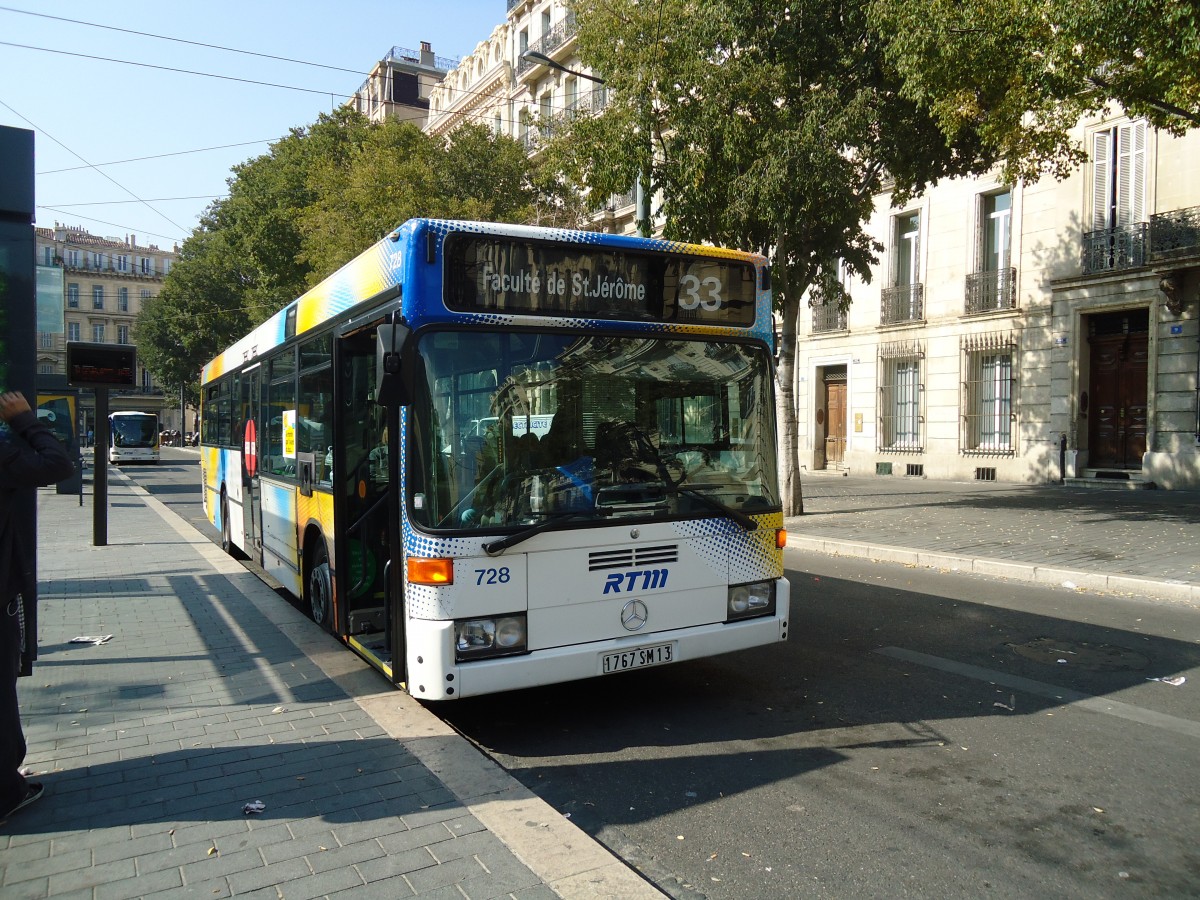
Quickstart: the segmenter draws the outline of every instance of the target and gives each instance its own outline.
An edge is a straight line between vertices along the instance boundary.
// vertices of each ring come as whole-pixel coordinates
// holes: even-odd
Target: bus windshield
[[[413,522],[425,529],[486,532],[527,527],[558,518],[575,522],[619,516],[681,518],[779,509],[770,359],[766,349],[756,344],[553,332],[494,332],[442,331],[423,334],[419,341],[418,383],[409,418],[411,449],[408,492]]]
[[[118,414],[110,417],[110,423],[113,446],[117,448],[147,448],[156,447],[158,440],[158,420],[155,414]]]

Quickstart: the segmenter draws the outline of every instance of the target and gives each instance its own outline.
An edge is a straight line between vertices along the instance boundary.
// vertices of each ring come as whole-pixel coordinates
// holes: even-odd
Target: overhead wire
[[[135,200],[117,200],[115,201],[98,201],[74,203],[55,203],[52,207],[61,208],[66,208],[83,206],[116,205],[142,202]],[[153,202],[165,202],[204,199],[216,199],[222,195],[198,195],[194,196],[155,198],[150,198],[144,201],[148,203]],[[46,205],[42,208],[51,208],[51,205]]]
[[[10,42],[0,41],[0,45],[127,65],[243,83],[335,97],[354,97],[356,94],[345,94],[238,77],[67,51]],[[0,11],[17,13],[164,40],[255,56],[290,63],[312,66],[362,75],[362,71],[268,54],[143,32],[6,7],[0,6]],[[93,169],[129,194],[135,201],[145,205],[182,232],[184,228],[102,171],[99,167],[217,149],[244,146],[271,141],[252,141],[126,160],[97,164],[91,163],[57,139],[37,126],[10,106],[4,104],[8,109],[85,163],[84,166],[50,170],[41,174],[53,174],[87,168]],[[493,109],[459,112],[454,116],[460,121],[491,122],[495,112]],[[455,89],[451,98],[493,96],[492,92]],[[556,113],[569,111],[565,105],[539,106],[543,110],[549,109]],[[72,215],[61,208],[41,205],[40,208]],[[96,219],[88,219],[117,227],[126,227]],[[155,233],[151,234],[168,239],[177,239]],[[534,87],[529,87],[530,93],[536,98]]]
[[[35,172],[39,176],[43,175],[56,174],[90,168],[95,168],[142,161],[146,161],[210,151],[274,142],[279,138],[273,138],[200,148],[189,150],[171,152],[142,157],[93,164],[92,166],[78,166]]]
[[[92,166],[97,173],[171,224],[180,232],[186,232],[186,230],[168,216],[152,206],[131,190],[106,173]],[[1,99],[0,104],[58,145],[87,165],[91,166],[88,160],[44,129],[40,128],[34,122]]]
[[[330,65],[219,45],[168,36],[147,32],[90,22],[26,10],[0,6],[0,11],[20,14],[101,29],[184,44],[302,65],[362,75],[360,70]]]
[[[162,238],[171,241],[180,241],[179,237],[145,230],[122,224],[83,215],[60,208],[38,204],[36,208],[53,212],[60,212],[73,218],[85,220],[111,226],[126,231],[133,231],[150,236]]]
[[[119,59],[12,42],[0,41],[0,46],[5,46],[93,60],[109,62],[156,70],[173,72],[260,86],[263,86],[333,97],[350,97],[355,95],[275,83],[191,70],[168,66]]]

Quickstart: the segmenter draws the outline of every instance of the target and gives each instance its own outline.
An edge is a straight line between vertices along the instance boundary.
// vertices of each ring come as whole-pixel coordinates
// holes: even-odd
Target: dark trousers
[[[17,681],[21,658],[20,648],[21,644],[20,623],[17,609],[20,599],[10,599],[0,604],[0,816],[24,800],[27,789],[26,779],[19,773],[27,751],[18,706]]]

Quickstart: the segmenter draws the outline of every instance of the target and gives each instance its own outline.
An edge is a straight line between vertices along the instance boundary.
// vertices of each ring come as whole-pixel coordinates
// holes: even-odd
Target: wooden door
[[[846,440],[846,382],[827,382],[825,403],[826,415],[825,462],[826,468],[843,463]]]
[[[1091,338],[1091,411],[1089,419],[1089,465],[1094,468],[1140,468],[1146,447],[1147,418],[1148,333],[1135,332],[1127,335],[1104,335]]]

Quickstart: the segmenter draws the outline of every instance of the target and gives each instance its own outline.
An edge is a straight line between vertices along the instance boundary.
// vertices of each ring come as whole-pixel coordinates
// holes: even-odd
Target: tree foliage
[[[715,242],[770,253],[783,332],[778,373],[785,512],[801,512],[793,390],[797,326],[802,301],[845,304],[844,274],[868,280],[880,249],[863,229],[886,178],[896,205],[948,177],[974,175],[1002,165],[1008,177],[1067,174],[1081,157],[1069,134],[1080,115],[1114,101],[1160,127],[1179,131],[1200,121],[1200,51],[1195,4],[1169,0],[864,0],[571,0],[579,21],[578,44],[583,60],[608,83],[611,100],[600,116],[575,121],[547,154],[563,176],[600,195],[627,190],[642,173],[649,173],[661,205],[655,212],[667,237]]]
[[[428,136],[413,124],[390,121],[376,125],[345,107],[303,129],[297,128],[270,146],[269,152],[234,167],[227,197],[213,203],[183,246],[160,294],[145,305],[138,319],[135,337],[146,365],[170,391],[196,381],[201,366],[236,338],[264,320],[407,219],[418,216],[527,222],[538,205],[539,191],[522,145],[478,125],[464,125],[445,139]]]
[[[887,44],[886,56],[903,78],[902,94],[929,110],[945,133],[978,128],[983,141],[1004,161],[1010,180],[1044,174],[1065,175],[1083,158],[1082,149],[1073,142],[1069,133],[1078,120],[1115,102],[1132,116],[1146,118],[1156,127],[1175,133],[1200,125],[1200,29],[1196,4],[1175,0],[903,0],[873,0],[871,23]]]
[[[901,199],[944,177],[987,169],[996,161],[972,128],[947,133],[926,109],[901,93],[902,82],[872,30],[867,5],[820,0],[799,3],[782,0],[575,0],[581,56],[607,80],[612,99],[600,116],[576,121],[549,154],[566,176],[601,194],[627,190],[641,171],[648,169],[662,206],[655,211],[668,238],[711,242],[770,253],[774,269],[773,286],[783,329],[778,381],[781,419],[780,440],[785,513],[802,512],[797,463],[797,428],[793,390],[797,324],[802,298],[831,303],[845,303],[839,272],[869,279],[878,248],[863,228],[887,173]]]
[[[530,163],[521,145],[479,124],[465,123],[443,140],[427,135],[410,123],[391,122],[369,128],[363,140],[344,157],[329,155],[316,162],[309,182],[319,196],[298,218],[304,246],[300,256],[310,265],[311,279],[319,280],[407,219],[417,216],[490,221],[527,221],[533,209]]]

